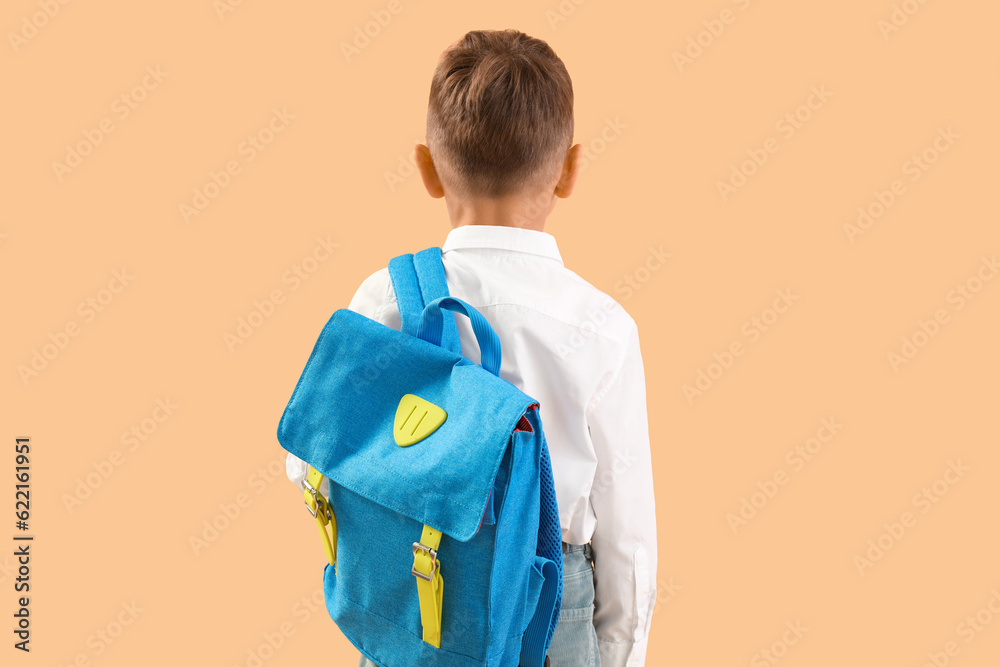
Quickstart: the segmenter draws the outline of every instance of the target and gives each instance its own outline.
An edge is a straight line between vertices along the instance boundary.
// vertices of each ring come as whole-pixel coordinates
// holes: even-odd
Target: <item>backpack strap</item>
[[[536,553],[536,565],[542,572],[543,582],[536,610],[523,635],[519,667],[541,667],[548,665],[547,650],[550,646],[553,633],[558,622],[562,598],[562,547],[561,532],[556,501],[553,475],[547,446],[543,437],[539,464],[540,498],[540,514]]]
[[[437,298],[449,295],[441,254],[440,247],[430,247],[415,254],[406,254],[393,258],[389,263],[389,272],[397,302],[402,323],[401,331],[410,335],[416,336],[421,313],[426,305]],[[441,346],[460,355],[461,349],[457,326],[454,314],[450,312],[443,312],[444,319]]]
[[[414,563],[410,573],[416,577],[423,641],[440,649],[442,620],[443,582],[441,571],[441,565],[437,558],[437,551],[442,533],[430,526],[424,525],[420,541],[413,543]]]
[[[404,254],[391,259],[388,266],[391,281],[402,323],[401,332],[415,336],[420,315],[424,305],[416,273],[412,254]]]
[[[324,551],[330,564],[336,568],[337,529],[336,518],[328,500],[319,490],[324,476],[313,466],[309,464],[307,477],[304,481],[303,487],[305,504],[315,519],[321,538]]]
[[[449,296],[440,247],[430,247],[415,254],[404,254],[389,260],[389,271],[400,314],[402,332],[416,337],[421,316],[426,305],[438,298]],[[440,562],[437,558],[437,550],[443,533],[430,526],[424,524],[421,539],[413,544],[414,563],[411,572],[415,577],[420,610],[423,641],[440,649],[442,620],[443,582]],[[461,347],[454,313],[442,309],[442,333],[440,346],[461,355]]]
[[[389,270],[402,321],[402,332],[416,336],[421,313],[425,304],[440,296],[449,296],[439,247],[431,247],[414,255],[406,254],[392,259],[389,264]],[[336,568],[337,527],[335,515],[329,501],[319,490],[324,477],[315,467],[309,464],[307,476],[303,483],[305,504],[314,518],[320,534],[324,551],[330,564]],[[439,572],[436,577],[430,577],[428,590],[432,591],[430,599],[425,605],[425,589],[420,586],[422,614],[427,609],[426,615],[429,620],[436,618],[437,640],[439,644],[440,624],[441,580]],[[441,311],[444,316],[441,346],[461,353],[460,344],[454,314],[448,311]],[[433,624],[424,636],[434,637]],[[436,553],[437,541],[434,542],[430,553]],[[415,558],[414,575],[420,562]],[[435,531],[425,525],[425,530]]]

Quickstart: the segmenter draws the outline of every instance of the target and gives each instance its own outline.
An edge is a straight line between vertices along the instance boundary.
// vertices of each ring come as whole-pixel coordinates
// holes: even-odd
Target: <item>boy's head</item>
[[[572,81],[562,61],[545,42],[515,30],[470,31],[444,51],[432,79],[427,116],[427,146],[417,145],[417,158],[430,194],[465,201],[507,200],[522,197],[568,196],[572,187],[579,146],[571,147],[574,127]]]

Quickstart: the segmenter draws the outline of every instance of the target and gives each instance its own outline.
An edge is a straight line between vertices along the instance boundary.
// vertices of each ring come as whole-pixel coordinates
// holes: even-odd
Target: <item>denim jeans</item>
[[[593,622],[594,596],[593,561],[590,543],[582,545],[567,545],[563,558],[563,597],[558,624],[554,632],[548,653],[551,667],[600,667],[601,663],[596,632]]]
[[[567,545],[563,558],[563,599],[558,624],[554,632],[548,654],[551,667],[600,667],[601,663],[596,632],[593,622],[594,602],[593,560],[590,544],[578,545]],[[378,667],[362,655],[358,667]]]

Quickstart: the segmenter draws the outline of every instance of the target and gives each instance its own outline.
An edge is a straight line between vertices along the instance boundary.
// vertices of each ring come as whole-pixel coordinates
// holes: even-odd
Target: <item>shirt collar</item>
[[[463,225],[450,230],[442,247],[442,253],[454,250],[469,248],[485,248],[505,250],[532,254],[554,260],[563,265],[555,238],[546,232],[508,226],[486,225]]]

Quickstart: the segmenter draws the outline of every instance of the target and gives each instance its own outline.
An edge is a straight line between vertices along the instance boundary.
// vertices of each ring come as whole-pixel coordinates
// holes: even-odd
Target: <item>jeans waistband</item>
[[[562,544],[562,549],[564,554],[582,551],[585,557],[589,559],[592,557],[592,548],[590,542],[580,545],[569,544],[564,542]]]

